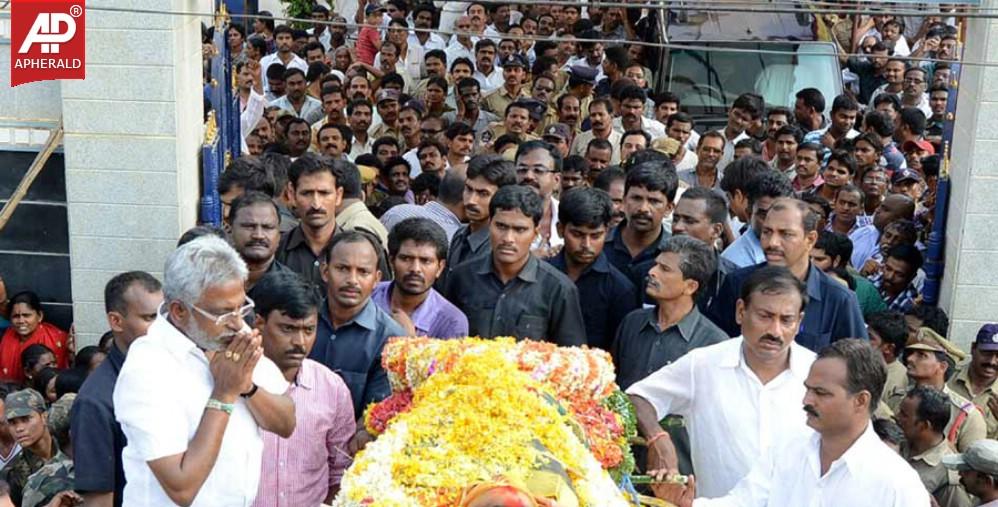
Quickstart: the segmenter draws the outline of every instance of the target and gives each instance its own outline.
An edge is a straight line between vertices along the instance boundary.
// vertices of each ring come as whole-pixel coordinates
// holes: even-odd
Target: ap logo
[[[17,48],[11,59],[11,86],[42,80],[85,79],[85,11],[83,0],[13,0],[11,7],[11,36],[12,48]]]
[[[33,44],[40,43],[42,54],[59,54],[59,45],[70,41],[76,33],[76,23],[71,15],[62,13],[39,13],[27,36],[17,53],[28,53]]]

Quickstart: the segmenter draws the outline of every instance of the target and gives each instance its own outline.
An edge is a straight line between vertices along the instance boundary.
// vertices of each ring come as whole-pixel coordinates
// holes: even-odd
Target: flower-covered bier
[[[523,369],[511,352],[512,341],[487,342],[466,339],[464,345],[434,349],[438,352],[450,351],[431,358],[426,347],[399,347],[399,340],[386,349],[385,365],[406,372],[407,383],[393,384],[404,389],[393,398],[367,410],[367,426],[376,432],[372,419],[379,409],[391,405],[395,416],[380,415],[381,435],[361,452],[345,475],[334,507],[381,506],[460,506],[467,490],[497,482],[514,485],[517,489],[563,506],[629,506],[614,482],[580,438],[576,430],[579,421],[566,411],[548,381],[540,381]],[[423,376],[410,366],[417,361],[426,361],[434,371]],[[400,361],[396,351],[404,351],[406,361]]]

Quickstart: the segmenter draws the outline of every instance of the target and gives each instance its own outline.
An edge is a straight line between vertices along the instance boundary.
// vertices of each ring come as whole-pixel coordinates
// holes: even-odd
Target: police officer
[[[518,53],[514,53],[509,55],[500,62],[505,82],[503,86],[485,95],[481,101],[481,109],[497,115],[503,115],[508,105],[521,99],[530,97],[527,89],[524,85],[527,79],[528,65],[526,58]]]
[[[909,377],[915,384],[932,387],[945,393],[950,397],[950,419],[945,429],[946,438],[962,453],[975,441],[986,438],[986,424],[980,408],[948,387],[945,382],[955,364],[964,359],[965,354],[950,342],[930,329],[924,327],[919,329],[915,337],[907,343],[904,354]]]
[[[995,381],[998,376],[998,323],[989,323],[982,326],[975,340],[971,346],[971,361],[961,368],[949,379],[948,387],[958,394],[974,402],[984,413],[988,430],[988,438],[995,439],[998,435],[998,391]]]

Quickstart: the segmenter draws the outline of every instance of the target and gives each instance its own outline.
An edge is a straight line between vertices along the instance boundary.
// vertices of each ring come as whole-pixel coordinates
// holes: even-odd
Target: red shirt
[[[27,340],[21,342],[15,332],[13,327],[8,328],[0,341],[0,381],[23,383],[25,378],[21,363],[21,353],[29,346],[35,344],[42,344],[52,350],[55,356],[57,368],[63,369],[69,367],[69,360],[67,348],[66,349],[68,334],[50,323],[42,322]]]
[[[370,27],[363,27],[360,31],[355,47],[358,60],[373,66],[378,50],[374,41],[380,40],[380,34],[378,30]]]

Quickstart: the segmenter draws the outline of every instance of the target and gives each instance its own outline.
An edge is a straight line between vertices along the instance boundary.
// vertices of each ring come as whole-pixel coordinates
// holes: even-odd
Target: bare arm
[[[274,433],[284,438],[289,438],[296,427],[295,408],[293,401],[289,396],[274,394],[259,388],[256,393],[248,399],[247,405],[254,418],[261,429]]]
[[[634,406],[637,418],[637,425],[640,433],[648,441],[655,440],[648,447],[648,459],[646,471],[655,471],[666,470],[668,475],[678,474],[678,457],[674,446],[668,433],[660,426],[656,409],[645,399],[636,395],[627,395]]]

